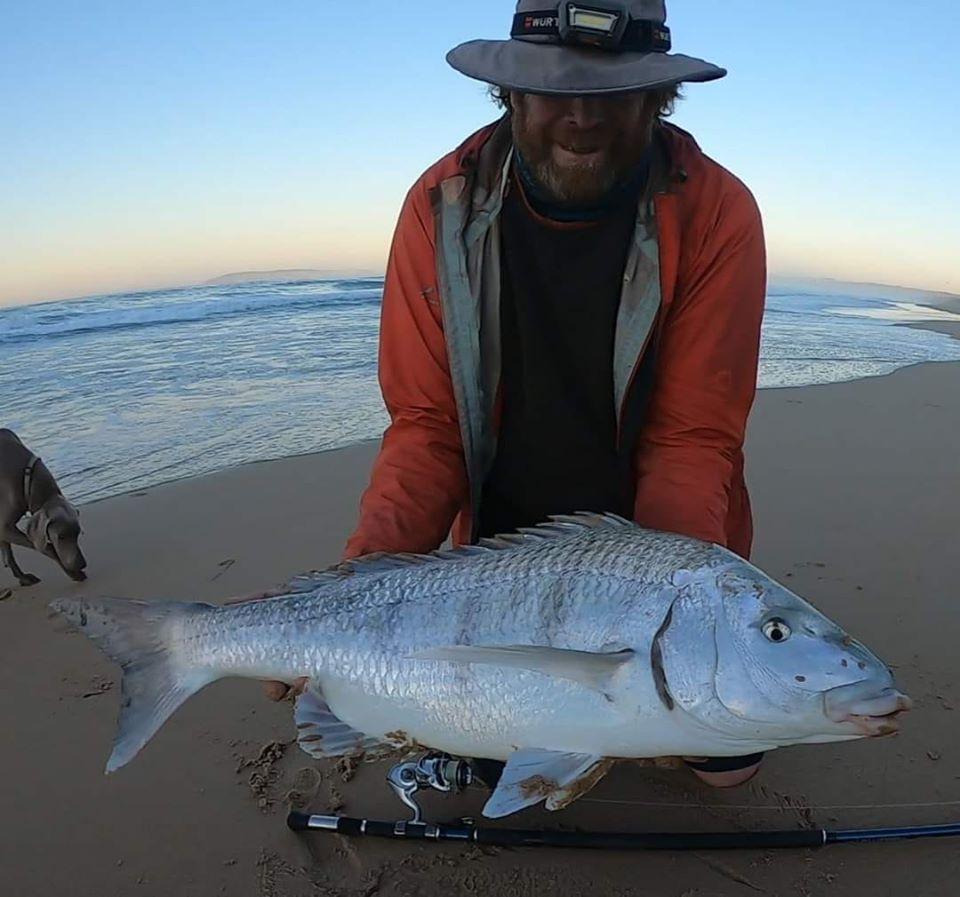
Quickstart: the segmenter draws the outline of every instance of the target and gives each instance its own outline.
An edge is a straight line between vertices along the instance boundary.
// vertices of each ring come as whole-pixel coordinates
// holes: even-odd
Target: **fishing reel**
[[[443,753],[432,752],[426,754],[417,760],[400,763],[391,768],[386,780],[397,796],[413,813],[412,823],[417,824],[422,823],[422,811],[414,796],[418,791],[426,789],[447,793],[458,793],[470,785],[474,779],[473,772],[467,760],[453,758]]]

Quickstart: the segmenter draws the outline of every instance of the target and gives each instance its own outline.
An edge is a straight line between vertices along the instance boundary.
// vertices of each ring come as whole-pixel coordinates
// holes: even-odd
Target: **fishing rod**
[[[441,754],[428,754],[418,760],[398,764],[389,771],[387,782],[397,795],[413,812],[413,820],[389,822],[336,815],[321,815],[292,811],[287,818],[287,827],[296,832],[313,831],[399,840],[470,843],[507,847],[553,847],[629,851],[664,850],[709,850],[795,848],[818,848],[832,844],[877,842],[960,836],[960,823],[889,828],[834,830],[823,829],[757,832],[616,833],[546,830],[531,830],[483,827],[470,823],[434,824],[423,822],[420,806],[414,798],[417,791],[427,789],[445,792],[458,792],[470,784],[473,778],[469,763]]]
[[[830,844],[875,842],[908,839],[960,836],[960,823],[934,826],[832,831],[823,829],[787,831],[710,833],[615,833],[494,828],[463,824],[450,825],[407,822],[392,822],[291,812],[286,823],[294,831],[319,831],[352,836],[363,836],[402,840],[472,843],[505,847],[561,847],[629,851],[800,848],[819,848]]]

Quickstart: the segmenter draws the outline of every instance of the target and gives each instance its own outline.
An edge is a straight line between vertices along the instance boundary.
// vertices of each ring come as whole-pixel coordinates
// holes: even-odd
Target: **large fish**
[[[124,669],[117,738],[106,770],[112,771],[129,762],[180,704],[209,683],[228,676],[310,682],[294,711],[301,747],[316,758],[373,752],[385,747],[428,747],[455,755],[506,760],[506,770],[483,812],[497,818],[541,801],[558,810],[592,786],[616,758],[743,755],[788,745],[832,742],[894,733],[897,714],[911,705],[881,661],[813,607],[725,548],[676,535],[646,530],[616,516],[576,515],[473,546],[424,556],[374,556],[296,578],[277,597],[228,605],[64,599],[53,605]]]

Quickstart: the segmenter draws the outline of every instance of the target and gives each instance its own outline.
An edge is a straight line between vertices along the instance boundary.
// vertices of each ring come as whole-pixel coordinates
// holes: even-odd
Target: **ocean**
[[[0,309],[0,425],[15,430],[50,466],[67,496],[78,503],[90,501],[244,463],[330,449],[380,436],[388,420],[377,387],[376,358],[382,279],[358,279],[211,285],[55,302]],[[770,287],[762,344],[760,388],[821,384],[888,374],[903,366],[923,362],[960,360],[960,343],[943,334],[895,325],[913,321],[948,319],[960,321],[960,316],[911,302],[907,291],[899,302],[832,286],[821,289]]]

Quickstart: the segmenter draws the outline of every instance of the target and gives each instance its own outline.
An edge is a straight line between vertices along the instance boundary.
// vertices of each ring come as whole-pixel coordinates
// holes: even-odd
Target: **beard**
[[[542,131],[530,127],[522,106],[513,110],[512,127],[514,143],[538,185],[551,200],[559,205],[574,207],[596,205],[607,196],[615,186],[629,178],[639,163],[649,139],[631,140],[622,132],[600,146],[596,139],[588,137],[572,137],[560,144]]]

